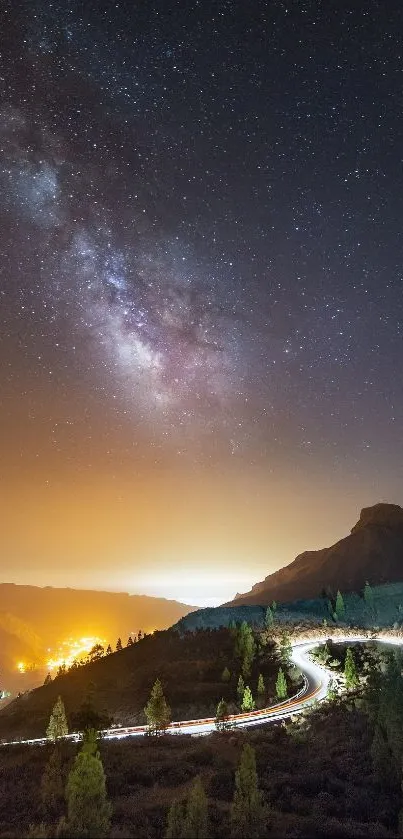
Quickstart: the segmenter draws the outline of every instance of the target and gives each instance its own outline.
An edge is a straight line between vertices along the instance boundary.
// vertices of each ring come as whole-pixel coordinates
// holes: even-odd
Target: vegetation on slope
[[[276,606],[275,623],[285,624],[310,623],[315,627],[325,622],[330,626],[354,626],[372,629],[374,626],[383,627],[403,627],[403,582],[370,587],[372,594],[371,603],[365,596],[366,586],[359,592],[341,592],[345,611],[338,615],[336,610],[337,606],[337,592],[323,591],[322,596],[315,599],[294,601],[290,603],[281,603]],[[239,622],[245,620],[256,627],[264,627],[267,610],[267,605],[235,605],[222,607],[202,609],[185,616],[175,626],[181,633],[198,629],[228,626],[234,621]]]
[[[352,701],[314,710],[302,723],[262,728],[255,731],[212,735],[208,738],[174,737],[170,736],[122,741],[100,741],[99,748],[106,776],[107,793],[112,805],[112,827],[110,835],[117,838],[158,839],[165,835],[168,813],[173,803],[187,797],[198,776],[206,793],[212,839],[230,836],[231,810],[234,797],[235,777],[245,743],[249,743],[256,753],[257,775],[266,808],[264,835],[279,837],[392,837],[397,835],[401,796],[396,782],[385,786],[374,769],[371,755],[373,724],[363,710],[355,708]],[[30,824],[37,824],[44,820],[40,790],[41,778],[53,747],[14,746],[1,748],[0,793],[0,835],[12,839],[26,835]],[[64,785],[74,762],[78,747],[66,742],[61,744],[61,769]],[[65,801],[59,800],[52,815],[53,824],[65,813]]]
[[[240,674],[256,698],[259,675],[263,676],[265,691],[259,695],[260,705],[267,704],[275,699],[275,685],[279,665],[274,642],[270,637],[255,641],[251,632],[247,632],[248,638],[237,638],[235,630],[222,629],[195,632],[181,636],[174,630],[156,633],[120,651],[59,676],[49,683],[17,699],[0,713],[0,738],[5,739],[25,736],[44,737],[49,721],[49,715],[59,695],[63,699],[70,728],[81,728],[80,716],[90,704],[104,719],[104,727],[112,720],[115,725],[134,725],[147,723],[144,710],[156,679],[160,679],[174,719],[190,719],[206,716],[215,716],[217,704],[221,698],[225,699],[231,712],[239,712],[243,696],[238,697],[237,688]],[[250,634],[254,648],[250,648]]]

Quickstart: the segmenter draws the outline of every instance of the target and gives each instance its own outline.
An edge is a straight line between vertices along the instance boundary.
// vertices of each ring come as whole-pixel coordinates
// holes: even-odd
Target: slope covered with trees
[[[258,695],[258,684],[261,674],[264,680],[265,692],[259,695],[261,705],[275,697],[275,682],[278,670],[278,659],[274,642],[269,639],[260,639],[246,624],[237,628],[201,631],[182,636],[174,630],[156,633],[83,667],[73,669],[14,701],[0,713],[0,738],[5,739],[18,736],[44,736],[49,722],[49,716],[60,695],[64,704],[70,730],[84,728],[86,723],[101,728],[111,724],[133,725],[146,723],[145,709],[150,700],[150,691],[159,679],[173,719],[188,719],[206,716],[215,716],[218,701],[223,697],[228,703],[231,713],[240,710],[246,687],[250,689],[255,700]],[[242,694],[238,695],[237,689],[240,676],[244,680]]]

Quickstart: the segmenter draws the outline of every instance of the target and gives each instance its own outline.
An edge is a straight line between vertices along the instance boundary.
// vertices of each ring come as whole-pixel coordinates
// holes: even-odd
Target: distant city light
[[[95,636],[83,637],[78,639],[71,637],[67,639],[55,650],[53,655],[47,660],[47,666],[50,672],[63,666],[69,668],[75,660],[78,660],[82,657],[87,655],[94,646],[98,644],[104,647],[106,640]]]

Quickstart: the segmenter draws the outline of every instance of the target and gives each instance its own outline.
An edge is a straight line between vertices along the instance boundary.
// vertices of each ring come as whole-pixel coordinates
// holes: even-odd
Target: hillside
[[[342,592],[359,591],[367,580],[373,585],[403,581],[403,509],[397,505],[381,503],[362,510],[359,520],[349,535],[330,547],[315,551],[307,551],[297,556],[292,563],[268,576],[262,581],[253,586],[250,591],[239,595],[229,605],[239,605],[268,604],[272,601],[285,602],[318,597],[325,590],[335,594],[339,588]]]
[[[3,583],[0,588],[0,673],[5,684],[0,686],[14,691],[23,690],[43,681],[49,649],[54,650],[68,638],[97,637],[114,646],[119,635],[125,643],[129,634],[142,630],[147,632],[167,628],[191,611],[192,607],[178,602],[152,597],[119,593],[46,587],[44,588]],[[40,673],[29,672],[21,676],[16,669],[18,660],[40,667]]]
[[[189,719],[215,714],[218,701],[223,697],[230,703],[236,702],[236,690],[240,669],[240,661],[235,656],[234,638],[226,629],[189,633],[184,637],[174,630],[159,632],[145,638],[131,646],[55,678],[50,684],[42,686],[16,699],[0,712],[0,740],[21,736],[44,736],[52,708],[58,696],[62,696],[70,722],[90,690],[96,710],[113,719],[114,724],[133,725],[145,723],[144,708],[156,678],[160,678],[174,719]],[[255,687],[260,671],[264,675],[269,697],[274,697],[278,663],[274,653],[274,644],[270,641],[255,660],[250,678],[250,684]],[[229,668],[231,676],[228,682],[223,682],[221,676],[225,667]]]

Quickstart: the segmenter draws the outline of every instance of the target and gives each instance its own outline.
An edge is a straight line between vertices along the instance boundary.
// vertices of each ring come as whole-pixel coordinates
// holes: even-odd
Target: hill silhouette
[[[192,719],[205,716],[215,716],[218,701],[224,697],[229,704],[236,701],[240,662],[235,652],[234,638],[227,629],[208,630],[182,635],[177,631],[170,629],[147,636],[140,641],[91,663],[58,676],[50,683],[34,689],[15,699],[0,712],[0,740],[23,736],[43,737],[45,733],[51,711],[58,696],[62,696],[70,724],[74,727],[74,718],[83,702],[91,695],[91,701],[98,712],[112,720],[115,725],[133,725],[146,723],[144,708],[155,680],[160,677],[174,719]],[[255,688],[259,673],[263,673],[268,692],[274,697],[278,663],[273,642],[268,642],[253,665],[249,683]],[[225,667],[229,668],[230,678],[223,682],[222,674]]]
[[[254,585],[250,591],[239,595],[227,605],[265,605],[274,600],[282,603],[303,599],[310,599],[318,597],[326,591],[333,595],[339,589],[344,592],[360,591],[367,580],[372,586],[403,581],[403,508],[394,504],[380,503],[363,509],[357,522],[349,535],[330,547],[319,550],[303,552],[290,564],[268,576],[261,582]]]
[[[66,588],[40,587],[2,583],[0,587],[0,670],[2,681],[0,688],[22,691],[43,681],[43,673],[30,672],[20,676],[16,669],[17,662],[22,660],[43,668],[48,657],[48,650],[69,637],[98,637],[115,646],[117,638],[121,635],[124,645],[129,634],[140,630],[148,632],[167,628],[194,608],[176,601],[140,595]]]

